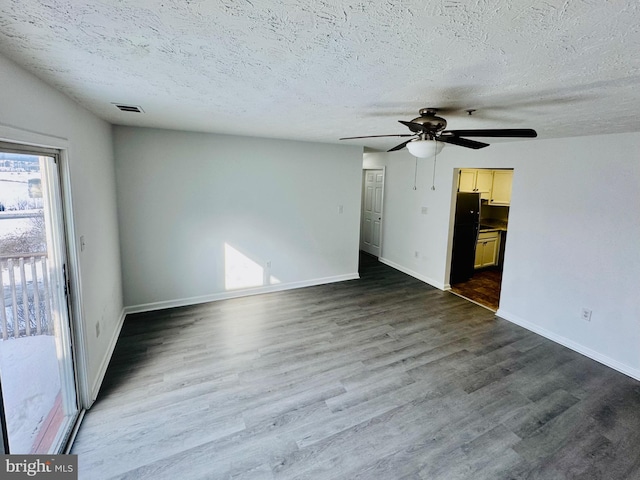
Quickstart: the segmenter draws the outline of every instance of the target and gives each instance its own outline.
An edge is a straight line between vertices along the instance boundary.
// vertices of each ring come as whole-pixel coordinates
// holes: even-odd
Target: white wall
[[[130,311],[139,311],[340,280],[357,277],[362,149],[354,147],[187,132],[126,127],[115,127],[115,146],[125,303]],[[233,266],[225,261],[225,243],[266,271],[266,277],[275,276],[280,283],[264,282],[237,290],[226,288],[225,275]]]
[[[0,131],[3,140],[37,143],[66,148],[73,209],[74,239],[85,236],[86,250],[79,254],[79,288],[83,302],[81,320],[85,334],[82,340],[87,368],[87,382],[92,391],[88,396],[95,397],[123,319],[123,307],[115,192],[115,177],[111,130],[110,125],[91,114],[76,103],[0,55]],[[95,324],[100,321],[101,333],[97,338]]]
[[[408,153],[384,154],[365,154],[365,168],[387,165],[382,260],[441,289],[448,284],[454,168],[470,167],[489,168],[511,167],[515,169],[500,307],[498,315],[540,333],[640,380],[640,253],[638,246],[640,235],[640,133],[502,143],[477,151],[447,146],[437,158],[436,191],[430,189],[433,163],[431,159],[420,159],[418,190],[412,191],[414,160]],[[581,320],[580,314],[583,307],[593,310],[591,323]],[[421,206],[429,207],[427,215],[420,214]],[[420,259],[413,258],[415,250],[420,251]]]

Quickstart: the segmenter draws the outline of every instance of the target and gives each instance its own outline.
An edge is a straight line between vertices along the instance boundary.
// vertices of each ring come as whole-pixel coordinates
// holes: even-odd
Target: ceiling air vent
[[[124,112],[128,112],[143,113],[144,111],[141,106],[131,105],[127,105],[115,103],[113,104],[120,110]]]

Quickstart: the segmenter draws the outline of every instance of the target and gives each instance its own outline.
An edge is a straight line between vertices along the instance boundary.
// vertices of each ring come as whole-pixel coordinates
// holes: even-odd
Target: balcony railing
[[[30,253],[21,255],[6,255],[0,256],[0,273],[2,277],[2,286],[3,290],[0,296],[0,325],[2,340],[37,335],[54,334],[51,312],[51,298],[46,253]]]

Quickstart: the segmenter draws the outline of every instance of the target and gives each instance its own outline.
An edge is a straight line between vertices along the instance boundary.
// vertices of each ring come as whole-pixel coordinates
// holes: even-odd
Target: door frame
[[[366,173],[369,171],[382,171],[383,176],[381,206],[381,216],[380,227],[379,254],[378,258],[383,258],[382,251],[383,253],[383,237],[384,211],[384,202],[386,178],[386,166],[379,166],[381,167],[369,168],[362,168],[361,186],[360,184],[361,195],[360,228],[359,249],[362,242],[363,224],[364,216],[365,194]]]
[[[92,401],[92,396],[88,373],[86,331],[84,321],[80,268],[79,243],[76,239],[72,197],[71,178],[69,155],[70,144],[69,139],[21,129],[0,124],[0,141],[20,146],[26,149],[54,149],[58,151],[58,172],[62,207],[63,233],[66,248],[65,253],[67,262],[68,302],[68,311],[70,327],[71,352],[75,375],[76,390],[78,397],[78,418],[82,418],[85,409],[90,408]]]
[[[515,176],[516,167],[496,167],[478,166],[476,167],[453,167],[453,173],[454,171],[451,198],[451,207],[449,225],[449,234],[445,274],[446,278],[444,290],[451,291],[450,277],[451,273],[451,268],[453,249],[453,234],[454,230],[457,196],[459,185],[460,174],[462,170],[472,169],[475,170],[512,170]],[[506,262],[506,255],[504,255],[502,268],[504,269]],[[473,300],[465,297],[461,297],[471,302],[478,303]],[[500,250],[504,248],[501,238]],[[509,210],[508,218],[511,216],[511,210]],[[479,304],[485,308],[489,308],[484,305]]]

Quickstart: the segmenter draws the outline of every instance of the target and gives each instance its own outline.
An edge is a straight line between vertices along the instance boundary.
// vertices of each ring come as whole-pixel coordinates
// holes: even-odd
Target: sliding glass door
[[[0,413],[3,426],[4,442],[10,453],[22,454],[37,453],[59,453],[64,446],[78,414],[78,404],[71,346],[71,326],[69,314],[65,224],[63,214],[58,155],[57,151],[0,144],[0,271],[2,279],[2,292],[0,296],[0,384],[3,409]]]

